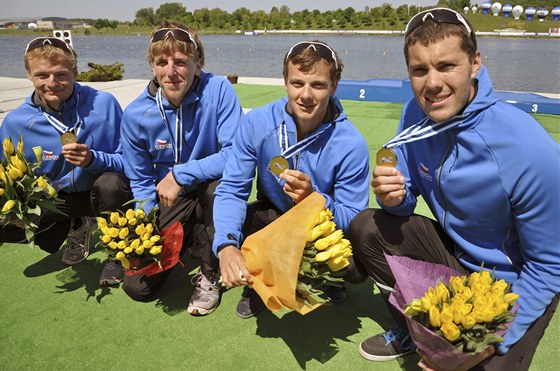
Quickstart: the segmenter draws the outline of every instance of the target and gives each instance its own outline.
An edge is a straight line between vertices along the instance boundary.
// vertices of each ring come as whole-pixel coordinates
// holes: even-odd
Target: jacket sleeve
[[[511,327],[504,336],[504,342],[499,345],[498,352],[504,353],[523,336],[529,327],[542,316],[546,308],[560,292],[560,231],[559,227],[560,215],[560,147],[540,126],[531,132],[531,138],[525,138],[525,147],[516,149],[516,153],[505,153],[505,156],[513,158],[522,157],[522,161],[509,161],[511,167],[505,171],[503,177],[506,189],[511,190],[510,200],[514,218],[513,222],[519,238],[519,247],[524,260],[519,276],[512,286],[512,290],[519,295],[519,309]]]

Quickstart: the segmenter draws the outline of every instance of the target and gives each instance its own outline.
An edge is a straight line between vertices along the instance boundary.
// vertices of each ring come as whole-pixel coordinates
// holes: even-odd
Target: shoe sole
[[[366,359],[373,361],[389,361],[394,360],[412,353],[414,353],[414,351],[410,351],[408,352],[395,355],[389,355],[385,356],[373,355],[369,353],[367,353],[362,347],[362,343],[358,348],[360,355]]]
[[[209,309],[197,307],[188,307],[187,310],[192,316],[204,316],[209,314],[213,312],[216,308]]]
[[[254,317],[265,309],[265,308],[264,304],[263,307],[258,310],[257,311],[247,315],[245,314],[243,314],[236,310],[236,313],[239,318],[244,319],[248,319]]]
[[[115,278],[111,278],[109,279],[100,279],[99,284],[102,286],[111,286],[120,284],[124,280]]]
[[[72,261],[64,260],[63,258],[62,263],[68,266],[70,266],[78,264],[86,260],[89,255],[89,251],[88,251],[83,258],[84,259]]]

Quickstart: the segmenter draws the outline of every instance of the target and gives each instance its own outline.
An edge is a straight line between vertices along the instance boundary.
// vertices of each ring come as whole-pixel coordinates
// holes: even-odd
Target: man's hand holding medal
[[[392,207],[398,206],[403,201],[406,194],[405,184],[405,180],[400,171],[396,169],[397,157],[394,151],[388,148],[384,147],[376,155],[376,166],[373,171],[373,176],[371,183],[374,192],[377,197],[385,206]]]
[[[77,139],[75,134],[71,132],[66,132],[61,135],[62,150],[62,154],[69,163],[76,166],[83,167],[87,167],[91,162],[93,156],[88,146],[84,144],[77,143]]]

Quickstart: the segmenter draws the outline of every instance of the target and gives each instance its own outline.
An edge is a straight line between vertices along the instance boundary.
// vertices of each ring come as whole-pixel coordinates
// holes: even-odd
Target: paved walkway
[[[0,77],[0,125],[9,112],[13,110],[23,103],[27,97],[31,94],[33,87],[32,83],[28,79],[22,78],[16,78]],[[86,85],[109,92],[115,96],[123,108],[123,109],[137,97],[143,91],[149,80],[133,79],[119,81],[80,83]],[[240,77],[238,83],[258,85],[283,85],[283,79],[268,78]]]

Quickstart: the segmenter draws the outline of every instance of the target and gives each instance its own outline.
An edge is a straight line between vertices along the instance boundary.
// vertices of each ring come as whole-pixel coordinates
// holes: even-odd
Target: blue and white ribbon
[[[175,135],[173,135],[172,129],[166,117],[165,111],[163,105],[162,91],[160,87],[156,95],[156,100],[159,111],[162,118],[166,126],[173,141],[173,148],[175,160],[176,164],[180,163],[183,147],[183,134],[182,111],[182,106],[181,104],[177,110],[176,116],[175,131]]]
[[[79,102],[79,96],[77,96],[76,107],[76,123],[72,126],[68,126],[66,125],[55,117],[51,115],[43,110],[41,110],[42,113],[53,127],[58,131],[61,135],[67,132],[73,133],[77,136],[79,135],[83,122],[78,112]]]
[[[386,148],[394,148],[406,143],[412,142],[430,137],[447,130],[456,127],[478,113],[478,111],[474,111],[467,114],[457,115],[446,121],[441,123],[436,123],[432,121],[427,117],[403,131],[387,142],[383,147]]]

